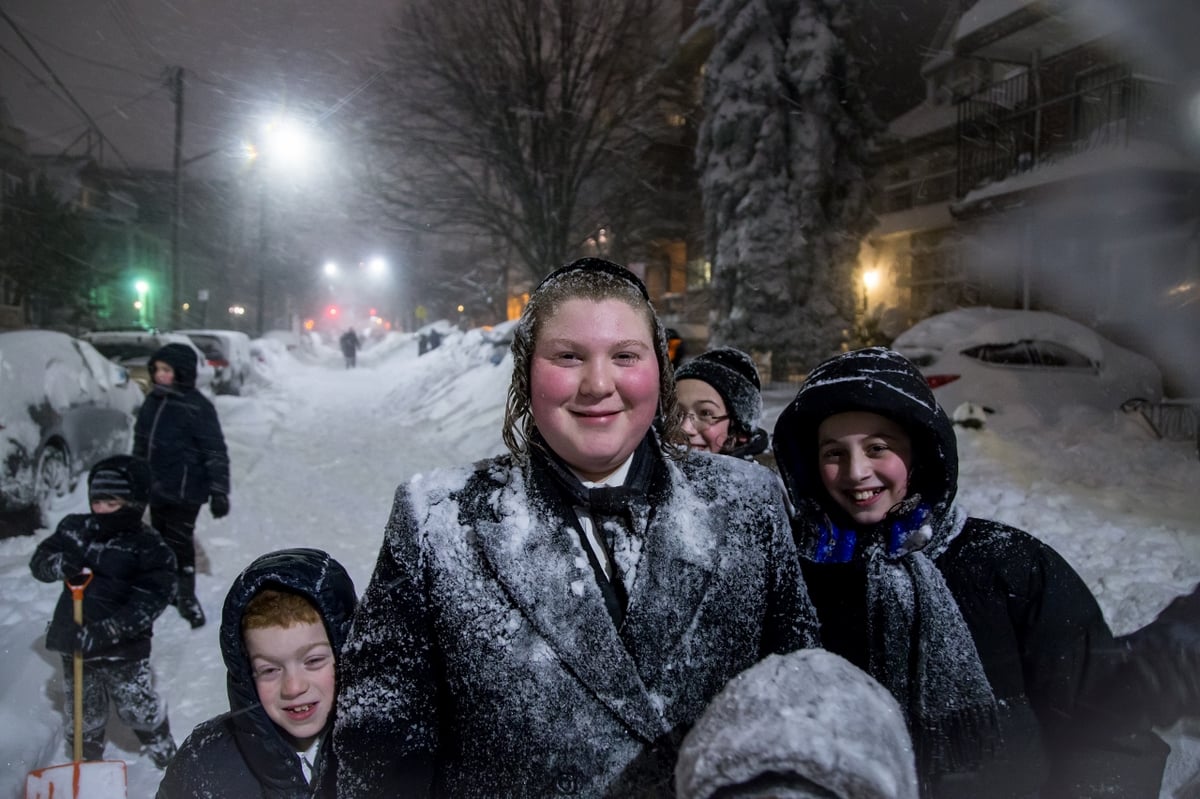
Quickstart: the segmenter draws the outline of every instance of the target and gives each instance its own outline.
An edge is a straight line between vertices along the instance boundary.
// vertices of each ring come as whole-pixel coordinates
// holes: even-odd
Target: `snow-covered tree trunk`
[[[707,249],[713,265],[715,322],[710,342],[771,354],[774,380],[805,371],[841,347],[855,318],[854,265],[860,242],[870,223],[865,152],[875,124],[857,83],[857,69],[846,45],[846,32],[855,17],[856,0],[704,0],[698,9],[699,23],[712,28],[715,38],[706,68],[704,112],[697,153],[704,199]]]

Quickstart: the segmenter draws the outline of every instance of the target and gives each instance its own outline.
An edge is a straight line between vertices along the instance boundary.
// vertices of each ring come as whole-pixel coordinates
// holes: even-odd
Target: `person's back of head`
[[[755,797],[788,797],[792,799],[917,799],[918,791],[913,750],[903,713],[889,692],[867,674],[834,653],[809,648],[784,655],[772,655],[733,678],[710,704],[685,738],[675,770],[675,786],[678,799],[751,799]]]

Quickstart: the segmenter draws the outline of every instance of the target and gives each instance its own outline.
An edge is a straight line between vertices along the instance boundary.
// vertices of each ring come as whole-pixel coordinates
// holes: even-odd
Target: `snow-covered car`
[[[215,369],[208,361],[207,357],[188,336],[182,333],[139,330],[105,330],[85,333],[81,336],[105,356],[128,369],[133,380],[141,387],[143,392],[148,393],[152,387],[152,379],[148,370],[148,359],[159,349],[169,343],[180,343],[195,351],[197,361],[196,388],[211,388],[215,377]]]
[[[145,397],[124,368],[103,357],[92,345],[62,333],[40,329],[0,333],[0,509],[5,512],[37,509],[42,525],[56,502],[71,493],[81,476],[95,463],[107,456],[131,452],[133,421]]]
[[[189,329],[174,331],[189,337],[192,341],[205,355],[209,364],[214,368],[213,391],[219,394],[240,394],[243,386],[250,377],[253,359],[251,352],[251,341],[247,334],[238,331],[219,329]]]
[[[1023,405],[1049,421],[1055,419],[1063,406],[1080,405],[1115,411],[1132,398],[1160,400],[1163,389],[1161,370],[1150,359],[1116,344],[1086,326],[1051,312],[979,308],[964,308],[929,317],[898,336],[891,346],[919,366],[944,410],[962,420],[985,408],[998,412]]]

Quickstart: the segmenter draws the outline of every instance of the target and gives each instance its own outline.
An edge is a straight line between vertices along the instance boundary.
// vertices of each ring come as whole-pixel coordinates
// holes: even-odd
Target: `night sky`
[[[175,109],[165,82],[169,67],[185,68],[184,158],[191,158],[223,146],[233,159],[239,142],[254,132],[259,121],[284,108],[334,129],[357,113],[352,92],[373,73],[369,61],[379,51],[395,0],[278,0],[251,2],[241,0],[142,0],[4,0],[4,10],[112,142],[104,151],[104,164],[170,167]],[[918,71],[947,0],[868,0],[856,47],[865,56],[864,77],[882,119],[897,115],[922,97]],[[57,152],[72,144],[86,128],[82,116],[8,24],[0,19],[0,96],[7,102],[13,121],[27,132],[32,151]],[[195,169],[219,167],[220,154],[196,162]],[[71,151],[83,152],[78,142]]]

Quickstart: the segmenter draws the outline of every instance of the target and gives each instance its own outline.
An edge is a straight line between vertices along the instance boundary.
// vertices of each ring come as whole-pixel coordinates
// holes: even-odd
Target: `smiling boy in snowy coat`
[[[164,704],[153,689],[150,659],[153,622],[163,612],[174,589],[174,557],[159,535],[140,521],[149,495],[150,478],[145,464],[127,455],[106,458],[93,467],[87,480],[92,513],[66,515],[53,534],[39,543],[30,562],[31,571],[40,582],[82,581],[81,575],[90,569],[91,579],[83,593],[83,626],[75,623],[72,591],[64,585],[46,634],[46,649],[62,653],[65,676],[68,749],[73,740],[73,653],[78,650],[85,658],[83,693],[83,755],[86,760],[102,760],[110,699],[120,719],[133,729],[144,750],[159,768],[166,766],[175,751]]]
[[[325,739],[333,720],[335,660],[348,632],[351,616],[357,601],[353,582],[341,564],[322,550],[298,548],[269,553],[256,559],[235,579],[224,604],[220,634],[222,653],[226,666],[230,711],[198,725],[185,740],[158,789],[157,799],[251,799],[258,797],[301,799],[314,795],[332,796],[332,784],[320,785],[320,772],[332,776]]]

